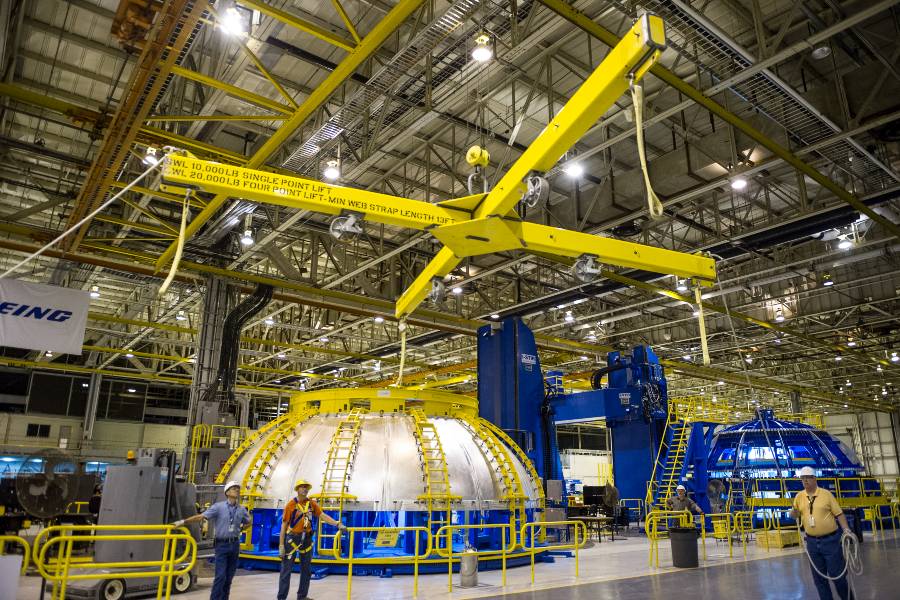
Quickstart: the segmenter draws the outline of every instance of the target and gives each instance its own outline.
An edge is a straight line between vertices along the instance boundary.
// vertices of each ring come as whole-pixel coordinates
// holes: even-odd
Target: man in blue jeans
[[[803,467],[798,473],[804,488],[795,495],[791,514],[792,518],[800,518],[804,529],[806,548],[810,558],[812,574],[819,596],[821,600],[832,600],[833,596],[828,581],[833,580],[839,599],[844,600],[852,600],[853,594],[849,588],[846,573],[846,561],[843,555],[841,540],[843,535],[853,535],[837,501],[830,491],[818,487],[815,472],[811,467]]]
[[[281,558],[281,565],[277,600],[286,600],[289,590],[291,574],[296,556],[300,566],[300,582],[297,594],[298,600],[308,600],[308,594],[311,577],[312,545],[313,541],[313,518],[320,518],[326,523],[338,527],[341,532],[347,529],[343,524],[324,513],[316,502],[307,497],[312,485],[305,480],[301,479],[296,482],[294,487],[296,494],[287,504],[284,509],[279,541],[279,554]]]
[[[241,530],[250,525],[250,515],[248,510],[239,504],[240,484],[236,481],[229,481],[224,488],[226,500],[214,503],[205,512],[175,522],[174,526],[180,526],[204,519],[212,520],[214,525],[215,575],[210,600],[229,600],[231,584],[238,564]]]

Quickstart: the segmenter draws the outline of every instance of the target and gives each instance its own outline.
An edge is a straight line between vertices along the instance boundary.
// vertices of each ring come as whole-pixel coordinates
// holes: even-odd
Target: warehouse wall
[[[564,451],[560,453],[564,478],[581,480],[583,484],[595,486],[600,484],[599,477],[602,472],[608,474],[612,460],[611,453],[604,451],[577,450],[573,451]]]
[[[883,412],[867,412],[857,414],[829,415],[825,417],[826,431],[839,438],[850,447],[854,449],[859,457],[866,466],[868,474],[875,476],[895,477],[900,476],[900,461],[898,461],[898,433],[892,423],[891,415]]]
[[[142,447],[172,448],[180,451],[184,448],[185,430],[183,426],[100,420],[95,423],[93,440],[82,441],[82,420],[78,418],[56,417],[31,414],[0,414],[0,451],[7,453],[28,453],[44,448],[62,448],[75,455],[87,458],[123,458],[127,450]]]

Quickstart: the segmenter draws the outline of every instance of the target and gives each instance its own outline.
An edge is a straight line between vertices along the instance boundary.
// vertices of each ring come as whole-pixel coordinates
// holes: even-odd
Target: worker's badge
[[[815,520],[813,516],[811,514],[808,520],[808,527],[815,527]]]

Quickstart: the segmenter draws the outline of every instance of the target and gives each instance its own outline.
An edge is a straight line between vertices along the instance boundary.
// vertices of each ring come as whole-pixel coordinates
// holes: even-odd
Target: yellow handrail
[[[707,557],[706,542],[707,535],[706,524],[706,518],[709,517],[712,527],[712,533],[711,537],[714,539],[727,539],[729,547],[729,557],[733,559],[733,539],[734,527],[733,514],[727,512],[723,513],[714,513],[703,515],[700,519],[703,550],[703,555],[704,561]],[[725,528],[720,526],[724,522]]]
[[[376,563],[383,564],[391,561],[381,557],[354,559],[354,538],[356,532],[368,532],[372,533],[410,531],[415,533],[414,542],[414,553],[412,557],[414,568],[414,589],[413,594],[416,598],[418,594],[418,568],[419,560],[427,557],[431,554],[433,546],[432,535],[428,527],[418,526],[411,526],[407,527],[350,527],[345,530],[348,535],[348,556],[345,561],[340,558],[341,546],[341,539],[340,532],[336,535],[332,550],[335,560],[347,564],[347,600],[351,600],[352,592],[353,564]],[[420,532],[425,535],[427,543],[424,552],[419,553],[420,546],[419,542]],[[401,558],[404,563],[409,560],[410,556],[405,556]]]
[[[197,543],[186,528],[176,528],[170,525],[64,525],[48,527],[39,532],[34,541],[35,553],[33,559],[36,567],[41,576],[54,583],[54,599],[64,600],[68,583],[73,580],[120,579],[158,577],[157,599],[170,599],[173,577],[189,573],[196,564]],[[93,561],[72,562],[72,550],[75,542],[121,541],[134,542],[163,540],[163,552],[160,560],[110,562],[97,563]],[[52,569],[48,569],[47,552],[54,546],[60,547]],[[179,542],[184,542],[184,551],[176,557],[175,550]],[[92,573],[70,574],[73,569],[91,569]],[[96,533],[105,531],[114,532],[157,532],[153,533],[113,533],[106,535]],[[151,567],[159,567],[158,570],[147,570]],[[176,564],[185,564],[177,569]]]
[[[645,531],[650,541],[649,560],[649,565],[654,566],[654,557],[656,562],[655,566],[659,567],[659,540],[663,538],[663,533],[667,533],[668,523],[670,519],[678,519],[678,526],[685,527],[692,523],[692,518],[690,512],[686,510],[680,511],[671,511],[651,510],[647,515],[645,522]],[[659,529],[660,523],[665,523],[666,529]]]
[[[31,548],[27,540],[21,537],[13,535],[0,535],[0,554],[3,554],[3,551],[7,542],[15,542],[19,544],[23,547],[23,561],[20,573],[25,574],[25,573],[30,561],[31,552]]]
[[[436,550],[439,556],[446,556],[448,564],[448,591],[452,592],[452,566],[453,562],[452,535],[455,530],[490,529],[501,529],[501,546],[500,550],[479,551],[479,557],[490,556],[500,554],[502,563],[502,585],[506,586],[506,562],[507,554],[514,548],[507,548],[507,540],[511,540],[515,546],[511,525],[506,523],[499,523],[495,524],[468,524],[446,525],[438,529],[434,536],[438,540],[442,534],[446,533],[447,537],[446,553],[442,552],[440,545],[436,544]]]
[[[74,501],[69,503],[66,507],[65,512],[67,514],[80,514],[82,509],[90,503],[87,501]],[[73,506],[76,507],[74,511],[71,510]]]
[[[575,577],[578,578],[579,574],[579,549],[585,545],[587,540],[587,531],[585,523],[581,521],[568,520],[570,521],[557,521],[535,522],[525,523],[522,527],[520,533],[520,538],[523,549],[528,550],[530,555],[531,583],[534,584],[535,568],[535,536],[533,531],[529,539],[527,535],[528,530],[538,528],[544,529],[549,526],[574,526],[574,540],[572,544],[542,545],[540,551],[555,550],[562,550],[573,549],[575,554]],[[583,535],[581,543],[579,543],[579,527],[581,528]],[[530,547],[525,547],[526,539],[530,540]]]

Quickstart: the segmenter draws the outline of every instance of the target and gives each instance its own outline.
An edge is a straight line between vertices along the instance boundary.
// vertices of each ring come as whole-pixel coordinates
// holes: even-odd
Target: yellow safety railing
[[[709,537],[715,540],[727,540],[729,549],[729,558],[733,558],[734,514],[725,512],[727,513],[713,513],[704,515],[700,517],[702,543],[704,561],[707,557],[706,539]],[[712,529],[708,536],[706,525],[706,518],[710,519]]]
[[[692,519],[691,515],[687,510],[676,511],[651,510],[646,517],[644,529],[650,542],[649,561],[650,566],[654,565],[655,558],[655,566],[659,567],[659,540],[667,538],[671,520],[676,519],[678,522],[676,526],[681,527],[686,527],[692,524]]]
[[[526,523],[521,527],[520,536],[522,547],[530,553],[531,582],[533,585],[535,576],[535,558],[536,550],[534,529],[538,528],[542,529],[541,540],[545,537],[544,532],[548,526],[574,526],[574,539],[572,543],[547,545],[545,544],[540,547],[539,551],[574,550],[575,558],[575,577],[579,578],[579,549],[587,543],[587,532],[586,525],[580,521],[551,521]],[[583,533],[579,544],[579,532]],[[531,536],[527,535],[529,530],[533,530]],[[529,545],[525,546],[527,538]]]
[[[0,535],[0,555],[4,554],[6,543],[13,542],[17,543],[23,547],[23,561],[20,573],[25,574],[30,561],[31,553],[31,548],[27,540],[21,537],[13,535]]]
[[[432,553],[433,545],[433,540],[431,532],[427,527],[419,526],[410,526],[408,527],[350,527],[345,530],[348,536],[348,555],[346,559],[341,558],[341,538],[340,533],[335,537],[332,552],[336,561],[347,564],[347,600],[351,600],[352,592],[353,564],[377,563],[381,564],[390,563],[405,564],[409,562],[411,556],[395,557],[384,557],[354,558],[354,539],[357,532],[377,533],[414,532],[414,552],[412,556],[413,568],[413,596],[418,597],[418,573],[419,561],[425,559]],[[426,542],[424,551],[420,553],[420,534],[424,534]]]
[[[241,482],[241,495],[247,498],[247,509],[252,511],[258,498],[262,495],[261,481],[268,478],[276,463],[276,458],[291,438],[295,435],[297,425],[313,416],[316,412],[308,410],[296,414],[292,412],[290,417],[278,425],[265,439],[259,446],[249,462],[248,467]],[[249,546],[252,542],[248,534],[245,544]]]
[[[69,503],[66,507],[65,512],[67,514],[78,514],[82,513],[82,509],[88,506],[89,502],[87,501],[74,501]]]
[[[190,572],[196,564],[197,543],[186,528],[176,528],[171,525],[64,525],[45,528],[35,537],[33,561],[40,575],[53,583],[53,599],[64,600],[69,581],[103,579],[158,578],[157,600],[170,599],[173,578]],[[75,542],[95,543],[101,541],[123,541],[128,542],[163,541],[161,560],[105,562],[73,562],[72,552]],[[48,552],[57,547],[56,559],[51,565],[48,561]],[[178,546],[181,542],[185,545],[181,554],[176,554]],[[72,573],[77,569],[92,570],[88,573]]]
[[[500,550],[478,551],[479,558],[498,555],[501,557],[502,573],[502,585],[506,586],[506,566],[507,556],[514,548],[506,546],[509,540],[515,545],[515,537],[512,532],[511,524],[497,523],[499,524],[470,524],[446,525],[440,528],[435,534],[435,539],[439,539],[442,535],[446,535],[446,547],[442,549],[438,543],[436,549],[439,556],[446,556],[448,571],[448,591],[452,592],[452,569],[454,553],[462,556],[463,552],[453,553],[452,538],[454,531],[461,530],[501,529],[501,546]]]
[[[221,425],[195,424],[192,430],[189,455],[186,476],[188,482],[192,483],[196,482],[198,456],[200,448],[212,448],[213,438],[227,438],[229,444],[239,447],[243,439],[247,437],[248,427]]]
[[[624,498],[619,500],[619,503],[621,507],[631,510],[636,510],[638,514],[638,522],[645,520],[646,508],[645,500],[641,498]]]
[[[233,466],[242,455],[261,438],[272,430],[281,425],[290,418],[290,413],[286,413],[269,422],[257,430],[244,437],[242,441],[226,461],[221,468],[215,479],[215,483],[220,484],[225,483],[225,477],[230,473]]]
[[[689,423],[698,421],[725,424],[736,422],[734,417],[728,406],[715,403],[703,396],[688,396],[669,399],[669,406],[675,420]]]

